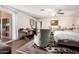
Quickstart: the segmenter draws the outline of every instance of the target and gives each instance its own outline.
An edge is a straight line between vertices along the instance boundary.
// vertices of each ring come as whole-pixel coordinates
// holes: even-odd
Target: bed
[[[57,44],[59,44],[71,46],[79,47],[79,32],[77,31],[55,31],[54,34],[54,39]]]

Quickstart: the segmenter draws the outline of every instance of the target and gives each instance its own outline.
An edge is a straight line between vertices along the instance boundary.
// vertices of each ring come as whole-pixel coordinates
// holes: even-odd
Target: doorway
[[[0,41],[5,42],[6,42],[10,40],[11,40],[12,36],[12,15],[10,13],[4,12],[1,11],[0,14]]]

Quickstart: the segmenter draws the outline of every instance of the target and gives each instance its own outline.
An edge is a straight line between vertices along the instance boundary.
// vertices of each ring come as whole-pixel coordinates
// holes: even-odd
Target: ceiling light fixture
[[[64,14],[63,10],[59,9],[57,13],[58,14]]]
[[[40,11],[45,11],[45,9],[40,9]]]

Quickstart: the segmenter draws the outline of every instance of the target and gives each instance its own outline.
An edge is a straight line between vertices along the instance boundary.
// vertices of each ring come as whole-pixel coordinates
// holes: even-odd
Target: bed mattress
[[[79,41],[79,32],[71,31],[55,31],[54,34],[54,39],[57,43],[58,40],[70,40],[75,41]]]

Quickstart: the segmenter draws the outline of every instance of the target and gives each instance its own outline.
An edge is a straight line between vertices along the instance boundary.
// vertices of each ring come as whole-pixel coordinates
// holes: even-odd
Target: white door
[[[8,13],[4,12],[0,12],[0,36],[1,40],[3,38],[10,38],[11,40],[11,15]]]

